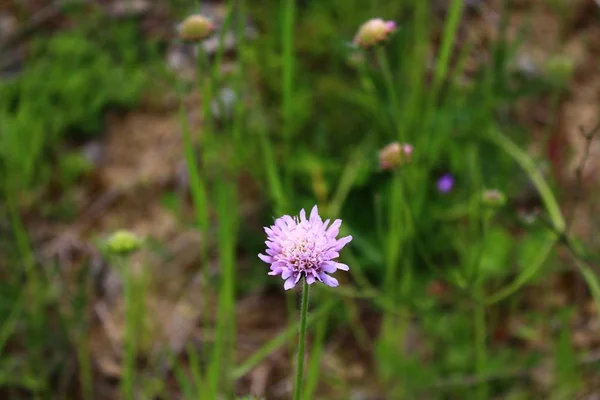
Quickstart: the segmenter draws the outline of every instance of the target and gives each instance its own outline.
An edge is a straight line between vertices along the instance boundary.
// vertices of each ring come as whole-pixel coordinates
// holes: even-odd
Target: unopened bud
[[[493,189],[483,191],[481,198],[483,205],[493,208],[498,208],[503,206],[506,202],[506,196],[500,190]]]
[[[359,46],[366,48],[371,47],[388,39],[389,35],[397,29],[396,23],[392,21],[385,21],[379,17],[368,21],[362,25],[354,38],[354,43]]]
[[[410,162],[411,156],[413,149],[412,145],[408,144],[401,144],[397,142],[394,142],[389,144],[379,151],[379,164],[381,169],[386,170],[392,169],[396,167],[404,164]]]
[[[121,230],[114,233],[107,239],[106,244],[106,250],[113,254],[122,255],[126,255],[131,253],[139,249],[142,245],[142,241],[137,235],[132,232],[124,230]]]
[[[177,29],[178,33],[180,39],[186,41],[200,41],[209,37],[215,29],[215,24],[208,18],[198,14],[187,17],[182,23],[180,23]]]

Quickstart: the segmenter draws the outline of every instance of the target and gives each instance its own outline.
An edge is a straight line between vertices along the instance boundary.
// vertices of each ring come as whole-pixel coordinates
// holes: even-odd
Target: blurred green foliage
[[[70,142],[81,142],[101,133],[107,109],[129,108],[135,104],[149,79],[146,57],[152,46],[142,39],[135,24],[131,23],[107,25],[101,36],[82,30],[60,32],[49,37],[38,37],[32,44],[28,60],[23,70],[14,78],[0,83],[0,164],[9,175],[5,177],[14,190],[29,188],[45,184],[51,172],[50,167],[52,160],[60,159],[64,147]],[[64,168],[66,183],[72,182],[78,164],[83,170],[89,169],[85,163],[78,163],[62,160],[57,164],[60,172]]]

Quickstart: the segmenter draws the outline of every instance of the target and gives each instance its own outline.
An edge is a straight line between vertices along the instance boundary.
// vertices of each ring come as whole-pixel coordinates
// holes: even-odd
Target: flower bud
[[[106,244],[106,250],[112,254],[121,255],[126,255],[131,253],[139,249],[142,244],[142,240],[136,235],[132,232],[124,230],[121,230],[114,233],[107,239]]]
[[[482,203],[486,206],[492,208],[498,208],[503,206],[506,202],[506,196],[501,191],[494,189],[486,190],[482,192],[481,199]]]
[[[575,68],[575,64],[573,59],[565,55],[555,55],[547,60],[545,67],[546,74],[552,84],[561,88],[566,88],[572,78]]]
[[[215,29],[214,23],[208,18],[201,15],[191,15],[184,20],[177,28],[178,34],[180,39],[186,41],[200,41],[209,37]]]
[[[410,160],[413,149],[412,145],[408,144],[401,144],[397,142],[392,142],[379,151],[379,165],[382,170],[389,170],[406,163],[410,162]]]
[[[368,21],[362,25],[354,38],[354,42],[355,44],[364,48],[368,48],[380,43],[388,39],[389,35],[397,29],[396,23],[392,21],[385,21],[379,17]]]

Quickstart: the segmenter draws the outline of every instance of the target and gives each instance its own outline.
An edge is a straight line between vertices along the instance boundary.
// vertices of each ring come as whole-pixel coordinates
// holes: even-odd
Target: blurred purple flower
[[[452,175],[448,173],[440,177],[437,182],[437,187],[439,192],[443,193],[447,193],[451,191],[453,189],[455,181],[453,175]]]
[[[346,271],[350,268],[347,265],[334,261],[339,255],[339,251],[353,239],[349,236],[337,239],[342,221],[338,218],[328,227],[330,220],[323,222],[318,213],[317,206],[314,206],[307,220],[304,208],[300,212],[299,217],[292,217],[288,215],[276,219],[274,225],[269,228],[265,227],[267,235],[267,246],[266,255],[259,254],[259,259],[272,265],[269,275],[280,275],[285,281],[284,287],[286,291],[297,285],[303,273],[309,285],[317,280],[331,287],[335,287],[339,284],[336,279],[328,275],[339,269]]]

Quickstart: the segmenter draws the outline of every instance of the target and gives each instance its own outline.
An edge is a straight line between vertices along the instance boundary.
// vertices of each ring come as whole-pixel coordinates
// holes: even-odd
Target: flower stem
[[[296,378],[294,396],[294,400],[301,400],[304,363],[305,346],[306,338],[307,317],[310,286],[304,278],[303,286],[303,290],[301,306],[299,339],[297,359]]]
[[[486,333],[485,316],[485,304],[482,300],[482,294],[483,290],[479,287],[478,292],[478,299],[475,305],[474,314],[475,338],[476,372],[477,376],[481,378],[485,377],[485,371],[487,360]],[[488,398],[488,388],[486,383],[482,382],[477,389],[476,398],[480,400],[484,400]]]
[[[120,256],[119,262],[123,276],[123,294],[125,306],[125,343],[123,375],[122,384],[123,398],[129,400],[134,399],[135,362],[136,354],[136,343],[135,339],[137,335],[137,317],[135,314],[133,278],[130,266],[125,258]]]

